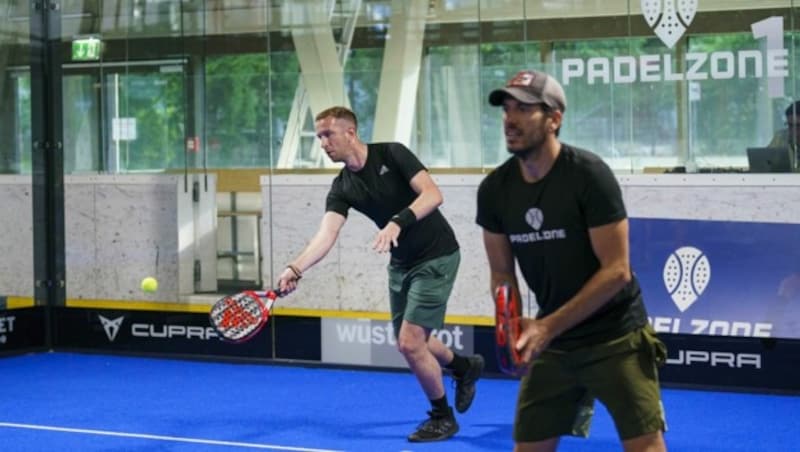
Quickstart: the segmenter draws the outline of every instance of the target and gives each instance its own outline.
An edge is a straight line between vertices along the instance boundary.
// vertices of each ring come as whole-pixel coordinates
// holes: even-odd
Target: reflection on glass
[[[33,242],[33,201],[31,180],[32,166],[32,125],[31,74],[29,65],[30,51],[30,29],[28,17],[29,2],[0,0],[0,213],[0,254],[6,258],[0,274],[0,349],[10,350],[20,339],[24,322],[15,320],[22,317],[14,308],[33,306],[34,301]]]
[[[0,152],[0,174],[31,174],[31,97],[30,76],[27,71],[13,70],[5,72],[8,76],[3,81],[4,87],[3,91],[8,96],[3,98],[3,103],[6,107],[2,113],[4,119],[0,125],[0,143],[4,143]]]
[[[361,135],[366,140],[387,135],[380,111],[381,85],[402,69],[405,81],[417,80],[415,108],[401,115],[414,123],[409,145],[432,167],[487,168],[505,158],[497,114],[485,103],[485,93],[521,68],[543,69],[561,78],[570,102],[563,132],[565,141],[597,151],[617,170],[637,172],[644,168],[685,166],[703,169],[747,169],[746,148],[766,144],[782,122],[782,110],[798,97],[795,67],[800,58],[793,29],[797,12],[790,2],[775,2],[771,10],[702,3],[690,14],[682,10],[680,34],[667,38],[657,22],[647,18],[639,3],[625,0],[558,2],[535,0],[459,0],[428,3],[424,14],[410,14],[401,25],[423,22],[424,30],[418,68],[403,59],[417,51],[417,37],[390,29],[404,2],[366,1],[307,2],[290,0],[282,2],[66,2],[62,27],[65,47],[75,38],[91,36],[103,40],[102,60],[92,69],[72,69],[64,84],[67,171],[155,171],[183,167],[237,168],[250,167],[321,168],[327,164],[313,136],[313,112],[332,103],[349,104],[362,120]],[[25,170],[25,151],[17,146],[15,152],[5,151],[2,171],[17,172]],[[767,76],[767,51],[781,50],[787,76]],[[405,45],[403,52],[391,54],[395,64],[384,63],[390,43]],[[137,138],[113,137],[135,121]],[[24,116],[24,84],[17,91],[18,117]],[[181,61],[182,69],[172,72],[163,70],[168,61]],[[633,70],[629,81],[613,71]],[[25,130],[22,122],[8,121],[16,129]],[[753,65],[762,64],[760,76]]]
[[[64,118],[64,170],[66,174],[89,172],[96,172],[100,170],[100,148],[99,143],[100,137],[98,128],[100,115],[100,109],[96,77],[89,74],[71,75],[65,74],[63,80]]]
[[[183,168],[185,163],[184,158],[184,79],[179,65],[175,71],[156,70],[139,73],[110,73],[105,76],[106,127],[108,168],[113,172],[124,172],[159,169]]]
[[[205,91],[206,99],[206,134],[205,141],[209,167],[224,168],[268,167],[272,164],[268,150],[270,146],[270,127],[265,127],[269,122],[267,96],[270,70],[269,61],[260,54],[245,54],[209,58],[206,62]],[[238,71],[230,71],[230,67],[236,67]],[[279,92],[291,91],[286,89]]]

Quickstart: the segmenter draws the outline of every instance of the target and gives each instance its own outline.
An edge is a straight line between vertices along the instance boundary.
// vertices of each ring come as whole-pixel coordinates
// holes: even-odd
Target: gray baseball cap
[[[494,106],[498,106],[502,104],[506,96],[510,96],[521,102],[529,104],[537,104],[542,103],[553,109],[563,112],[566,110],[566,97],[563,89],[559,82],[549,75],[540,71],[530,70],[525,70],[517,73],[513,78],[509,80],[504,88],[500,88],[491,92],[489,96],[489,103]]]

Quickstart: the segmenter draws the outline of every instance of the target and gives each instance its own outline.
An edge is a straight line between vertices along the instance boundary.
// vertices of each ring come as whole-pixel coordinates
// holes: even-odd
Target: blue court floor
[[[290,451],[511,451],[511,427],[517,382],[505,379],[484,379],[479,382],[477,398],[469,412],[457,418],[462,430],[450,441],[426,444],[410,444],[404,439],[424,417],[428,404],[411,373],[315,368],[257,364],[240,364],[65,353],[45,353],[0,358],[0,451],[234,451],[257,450]],[[666,437],[670,451],[800,451],[800,397],[665,389],[663,395],[669,427]],[[611,420],[599,405],[589,439],[565,439],[559,451],[620,451]],[[448,398],[452,401],[454,393],[447,378]]]

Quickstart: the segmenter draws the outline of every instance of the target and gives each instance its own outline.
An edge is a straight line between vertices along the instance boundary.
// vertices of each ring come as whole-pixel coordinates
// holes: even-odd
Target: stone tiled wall
[[[1,176],[0,181],[0,296],[32,296],[34,284],[33,255],[32,199],[31,178],[26,176]]]
[[[177,301],[181,295],[194,293],[195,285],[193,271],[195,258],[203,259],[206,270],[214,270],[216,263],[213,225],[215,221],[213,177],[210,191],[200,191],[201,203],[193,203],[191,184],[185,189],[182,175],[98,175],[94,176],[66,176],[65,181],[65,249],[68,299]],[[33,260],[32,199],[30,178],[21,176],[0,177],[0,195],[4,216],[0,223],[0,251],[6,257],[0,267],[0,295],[33,296]],[[148,295],[140,290],[140,281],[147,276],[155,276],[159,282],[159,290]],[[213,251],[211,257],[194,244],[199,241],[207,242],[202,248]],[[213,211],[205,215],[197,215],[198,205]],[[215,281],[212,290],[216,287],[216,271],[209,276]]]

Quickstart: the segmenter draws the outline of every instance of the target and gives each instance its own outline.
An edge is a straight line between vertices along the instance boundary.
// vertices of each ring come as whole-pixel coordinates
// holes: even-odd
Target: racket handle
[[[255,291],[253,292],[262,298],[266,298],[272,300],[274,300],[284,295],[284,293],[279,290],[270,290],[266,291]]]

